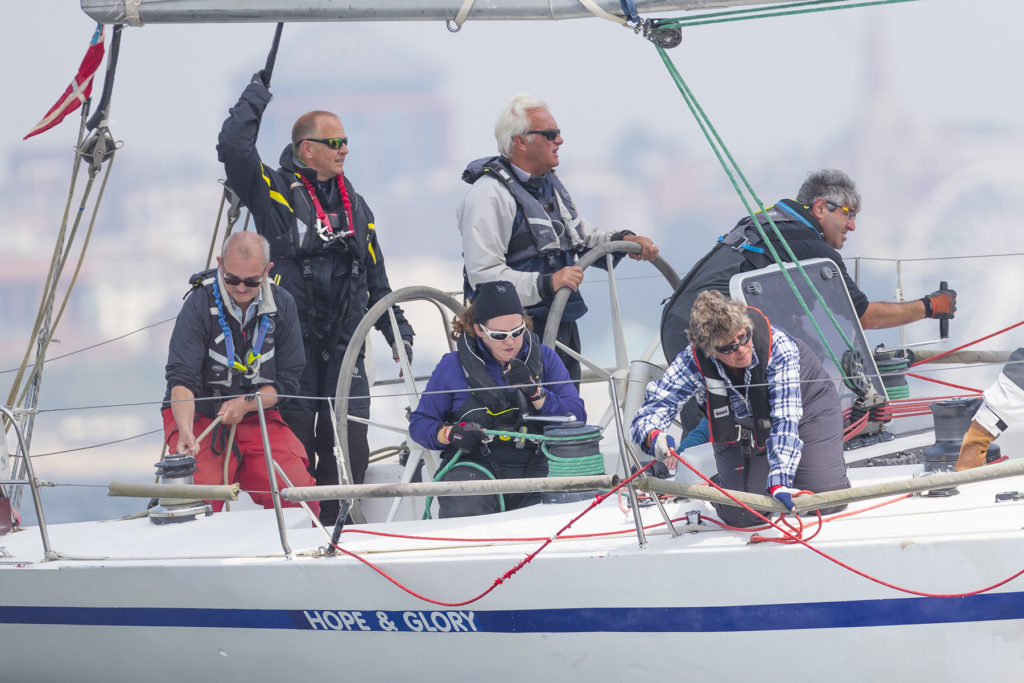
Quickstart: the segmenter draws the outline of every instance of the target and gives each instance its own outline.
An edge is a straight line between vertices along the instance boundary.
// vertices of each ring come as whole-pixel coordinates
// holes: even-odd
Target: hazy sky
[[[1024,10],[1015,0],[923,0],[906,4],[691,28],[671,54],[708,112],[741,157],[785,153],[826,140],[857,110],[861,89],[869,23],[880,27],[893,67],[890,77],[901,105],[924,120],[978,124],[1001,122],[1017,128],[1024,99],[1015,71],[1023,61],[1018,29]],[[511,94],[525,90],[547,99],[567,134],[562,162],[601,155],[612,134],[626,125],[643,126],[660,134],[700,143],[690,117],[651,45],[624,29],[601,19],[552,22],[468,22],[459,34],[450,34],[440,22],[297,24],[286,26],[275,81],[320,71],[326,88],[344,90],[346,81],[415,63],[435,64],[443,75],[442,90],[458,114],[452,144],[460,160],[490,150],[494,114]],[[190,154],[209,158],[216,132],[244,77],[262,64],[274,29],[270,24],[242,25],[157,25],[125,29],[113,108],[113,133],[144,155]],[[21,138],[65,88],[85,50],[94,25],[74,1],[10,3],[5,12],[11,30],[0,45],[8,81],[4,107],[0,108],[0,155],[22,145],[63,145],[74,136],[71,120],[46,136],[22,143]]]

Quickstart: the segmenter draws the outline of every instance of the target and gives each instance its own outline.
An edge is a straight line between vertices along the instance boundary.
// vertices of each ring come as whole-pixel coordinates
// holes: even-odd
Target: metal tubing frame
[[[271,452],[265,418],[265,412],[262,403],[262,396],[258,391],[251,395],[257,403],[257,408],[269,482],[275,510],[278,528],[282,547],[286,556],[291,557],[292,551],[288,543],[279,488],[276,479],[276,475]]]
[[[626,449],[622,420],[614,378],[609,378],[608,383],[610,396],[612,404],[615,408],[614,413],[616,425],[624,476],[628,478],[630,470]],[[634,485],[631,480],[627,485],[627,491],[634,518],[638,540],[640,547],[645,548],[647,543]]]
[[[0,410],[11,422],[18,438],[20,451],[22,455],[27,476],[27,480],[18,484],[29,484],[31,490],[39,528],[44,551],[44,556],[47,561],[57,559],[57,555],[51,548],[41,501],[33,468],[27,445],[24,439],[20,425],[16,421],[12,412],[5,406],[0,403]]]
[[[596,489],[610,489],[618,485],[620,479],[614,475],[589,475],[570,477],[544,477],[484,480],[460,482],[436,482],[396,483],[295,487],[282,491],[282,497],[291,502],[314,500],[379,498],[441,496],[462,496],[505,493],[520,493],[550,491],[586,491]]]

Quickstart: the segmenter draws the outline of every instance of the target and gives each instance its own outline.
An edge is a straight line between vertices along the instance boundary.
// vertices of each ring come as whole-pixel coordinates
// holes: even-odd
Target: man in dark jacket
[[[278,171],[263,165],[255,146],[262,115],[272,96],[262,71],[253,77],[222,127],[218,144],[219,157],[225,166],[228,184],[251,211],[257,231],[267,238],[276,267],[271,276],[296,299],[307,361],[298,392],[303,398],[291,404],[283,415],[307,449],[319,485],[337,484],[338,472],[333,450],[334,427],[326,397],[334,397],[342,359],[353,332],[368,308],[391,292],[371,210],[342,173],[349,141],[339,118],[327,111],[312,111],[300,117],[293,126],[291,143],[283,149]],[[351,482],[362,483],[369,455],[365,424],[350,423],[347,450]],[[376,324],[398,356],[400,346],[411,360],[413,332],[400,308],[394,307],[400,330],[397,340],[385,315]],[[351,385],[350,414],[369,417],[369,389],[361,355]],[[339,508],[335,500],[322,505],[322,519],[332,524]]]
[[[266,275],[272,266],[266,241],[254,233],[236,233],[226,241],[216,269],[192,277],[192,288],[179,314],[171,338],[166,369],[167,390],[162,410],[167,444],[172,452],[186,452],[197,459],[196,484],[240,483],[256,503],[273,508],[256,400],[262,401],[272,454],[294,486],[313,485],[304,448],[282,419],[277,406],[279,395],[295,394],[305,361],[295,304],[290,294],[272,284]],[[218,415],[223,421],[202,444],[196,439]],[[229,431],[223,427],[235,426],[234,447],[226,453]],[[227,457],[227,482],[222,479]],[[211,501],[217,511],[224,502]],[[279,487],[288,485],[278,477]]]
[[[919,299],[901,303],[869,301],[850,276],[839,252],[847,238],[847,233],[856,229],[856,218],[862,200],[853,182],[843,171],[822,170],[810,173],[798,192],[795,200],[783,199],[756,216],[759,223],[783,262],[792,260],[768,221],[770,216],[797,259],[830,258],[840,269],[862,327],[867,330],[895,327],[926,318],[952,319],[956,309],[956,291],[949,289],[940,290]],[[684,276],[664,311],[661,326],[663,349],[670,363],[683,348],[690,310],[698,294],[712,288],[729,296],[729,280],[734,274],[764,267],[775,262],[752,219],[747,215]]]

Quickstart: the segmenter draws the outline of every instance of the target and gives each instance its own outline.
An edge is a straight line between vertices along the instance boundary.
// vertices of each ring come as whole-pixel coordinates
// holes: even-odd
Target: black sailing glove
[[[448,435],[449,443],[467,453],[475,451],[488,440],[488,436],[483,430],[479,424],[472,422],[463,422],[452,425]]]
[[[525,363],[521,360],[513,357],[503,371],[506,379],[510,385],[525,385],[518,388],[529,401],[534,401],[539,399],[544,396],[544,390],[540,385],[537,378],[533,375]]]

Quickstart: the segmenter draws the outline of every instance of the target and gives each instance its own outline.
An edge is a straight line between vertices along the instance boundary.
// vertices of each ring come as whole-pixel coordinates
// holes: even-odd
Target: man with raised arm
[[[783,199],[755,216],[783,262],[792,260],[768,222],[768,216],[774,222],[797,259],[828,258],[835,261],[841,272],[863,329],[879,329],[899,326],[926,318],[951,319],[956,311],[956,291],[944,289],[906,303],[870,301],[849,275],[839,251],[844,246],[848,233],[856,229],[856,218],[861,206],[861,198],[854,183],[845,172],[837,170],[820,170],[808,174],[794,199]],[[685,338],[679,333],[687,329],[690,309],[700,291],[715,289],[729,296],[729,279],[737,273],[762,268],[775,262],[751,218],[747,215],[703,257],[696,263],[682,280],[663,312],[662,327],[663,350],[670,362],[685,345]]]
[[[172,333],[166,370],[167,389],[162,410],[166,442],[171,452],[186,452],[197,459],[196,484],[239,483],[253,500],[269,509],[273,505],[256,400],[262,402],[271,452],[293,486],[312,486],[305,450],[279,414],[278,395],[295,394],[305,361],[295,304],[291,296],[269,280],[269,244],[254,232],[233,233],[224,244],[217,268],[192,276],[192,287],[178,316]],[[219,415],[223,422],[201,443],[196,439]],[[231,426],[235,429],[232,450],[227,451]],[[211,501],[215,510],[220,510],[224,501]],[[278,485],[284,488],[287,484],[278,476]],[[227,478],[224,482],[225,457]]]
[[[588,310],[578,289],[585,275],[575,262],[587,249],[609,241],[624,240],[639,243],[643,249],[633,259],[654,260],[659,251],[650,238],[639,236],[628,230],[603,232],[580,216],[570,196],[555,172],[563,139],[557,123],[545,102],[524,93],[512,98],[499,115],[494,128],[499,154],[470,162],[463,174],[463,180],[472,185],[457,210],[465,267],[464,291],[467,297],[482,282],[505,280],[513,283],[538,332],[542,334],[553,297],[560,288],[568,286],[572,292],[565,306],[556,339],[578,353],[581,347],[577,320]],[[580,363],[559,349],[559,354],[574,380],[581,379]],[[604,261],[594,264],[604,268]]]
[[[333,450],[335,429],[326,398],[335,396],[342,359],[356,326],[369,308],[391,292],[371,210],[342,171],[350,147],[339,116],[326,111],[312,111],[300,116],[293,126],[291,142],[284,147],[277,170],[263,164],[255,146],[262,118],[271,97],[265,71],[255,74],[224,123],[218,141],[218,155],[225,166],[227,182],[251,212],[257,231],[268,240],[276,267],[271,276],[296,299],[307,363],[297,392],[305,398],[293,402],[283,414],[306,448],[319,485],[337,484],[338,472]],[[362,483],[369,458],[366,424],[349,422],[347,452],[354,482]],[[375,323],[393,349],[396,362],[400,345],[411,360],[413,331],[400,308],[394,307],[400,334],[396,340],[387,315]],[[351,385],[350,414],[369,418],[369,390],[361,351]],[[339,509],[337,501],[325,501],[321,507],[324,524],[333,524]]]

